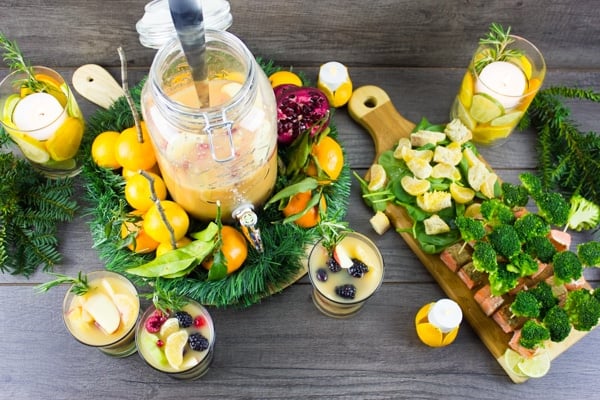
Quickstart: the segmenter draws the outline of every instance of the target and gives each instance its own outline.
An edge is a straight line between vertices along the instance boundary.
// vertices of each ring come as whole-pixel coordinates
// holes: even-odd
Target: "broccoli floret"
[[[510,262],[507,267],[511,271],[517,273],[522,277],[531,275],[538,271],[539,265],[535,259],[526,253],[519,253],[510,259]]]
[[[529,193],[525,187],[507,182],[503,182],[501,186],[503,192],[502,197],[504,204],[511,208],[518,207],[525,207],[529,200]]]
[[[514,227],[517,232],[521,241],[524,242],[534,237],[540,236],[541,237],[546,237],[550,233],[551,227],[543,218],[538,215],[534,213],[527,213],[516,220],[514,224]]]
[[[538,214],[546,220],[550,224],[558,226],[563,226],[567,223],[569,215],[570,205],[560,193],[554,192],[543,192],[535,197],[534,200],[538,208]]]
[[[533,197],[535,197],[544,191],[541,179],[537,176],[531,173],[523,173],[519,175],[520,182],[521,181],[523,186],[529,193]]]
[[[531,319],[526,321],[521,330],[521,336],[519,340],[519,344],[524,347],[529,349],[533,349],[538,346],[543,345],[544,341],[550,339],[550,332],[545,326]]]
[[[491,273],[495,271],[498,267],[497,254],[489,242],[480,241],[476,242],[472,256],[472,262],[475,269],[484,272]]]
[[[588,267],[593,267],[600,266],[600,242],[596,241],[591,241],[586,243],[582,243],[577,246],[577,254],[583,266]]]
[[[568,293],[564,308],[568,315],[570,321],[575,329],[581,331],[589,331],[595,326],[596,326],[600,317],[600,303],[590,290],[584,289],[577,289]]]
[[[481,239],[485,236],[486,232],[483,222],[479,220],[473,218],[462,216],[458,216],[455,220],[456,225],[460,231],[462,239],[466,242],[472,241],[476,241]]]
[[[535,287],[528,291],[535,296],[538,301],[540,305],[540,318],[544,318],[544,317],[549,310],[558,304],[558,300],[554,294],[550,285],[543,281],[538,283]]]
[[[502,263],[498,263],[498,268],[494,272],[490,273],[488,277],[490,285],[492,295],[497,296],[503,295],[516,287],[520,275],[508,270],[506,264]]]
[[[567,338],[571,331],[571,325],[568,314],[565,310],[558,306],[553,306],[547,313],[542,322],[549,331],[550,335],[550,339],[554,342],[560,342]]]
[[[481,204],[480,211],[482,215],[488,224],[492,226],[498,226],[504,224],[508,224],[512,225],[514,223],[515,217],[513,212],[511,208],[506,205],[499,200],[497,198],[484,200]]]
[[[500,225],[493,230],[488,236],[490,242],[496,252],[501,255],[509,259],[513,257],[521,251],[521,245],[518,234],[512,225]]]
[[[516,316],[532,318],[537,318],[540,313],[541,306],[535,295],[527,291],[523,290],[518,292],[513,302],[510,307],[510,311]]]
[[[583,267],[581,262],[575,253],[567,250],[567,251],[558,252],[553,256],[554,276],[558,281],[564,283],[579,279],[582,275],[583,271]]]
[[[593,229],[600,223],[600,206],[586,199],[578,194],[574,194],[570,200],[570,208],[567,225],[569,229],[579,231]]]
[[[557,251],[555,246],[552,243],[548,237],[538,237],[531,237],[526,243],[524,249],[529,254],[533,257],[538,259],[542,262],[547,263],[551,262],[553,257]]]

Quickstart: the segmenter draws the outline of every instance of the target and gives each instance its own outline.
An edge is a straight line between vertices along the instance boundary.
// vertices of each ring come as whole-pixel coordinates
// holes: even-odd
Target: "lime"
[[[506,126],[514,126],[520,120],[523,115],[523,111],[513,111],[501,116],[494,119],[490,122],[490,125],[495,127]]]
[[[462,122],[469,130],[473,130],[477,124],[475,120],[471,116],[468,112],[464,104],[457,98],[454,103],[454,109],[453,118],[459,118]]]
[[[15,108],[17,104],[21,99],[21,97],[17,94],[12,94],[5,100],[3,109],[2,114],[2,119],[5,121],[12,121],[12,115]]]
[[[171,334],[166,338],[164,350],[165,350],[165,355],[168,362],[173,368],[178,369],[182,366],[183,362],[183,358],[184,348],[186,346],[188,339],[188,332],[184,330],[180,330]]]
[[[504,108],[497,100],[485,93],[479,93],[473,96],[470,112],[471,117],[476,121],[480,123],[487,123],[500,116],[504,113]]]
[[[43,144],[36,140],[25,135],[21,135],[11,134],[12,139],[19,147],[24,156],[31,161],[35,163],[41,164],[45,163],[50,160],[50,154],[46,150]]]
[[[408,175],[404,175],[401,180],[401,184],[404,190],[409,194],[413,196],[419,195],[428,191],[431,185],[429,181],[425,179],[419,179]]]
[[[493,127],[489,126],[487,127],[477,127],[472,131],[473,135],[473,140],[481,144],[488,145],[492,144],[496,140],[505,138],[509,136],[513,129],[513,126],[503,126]]]
[[[44,165],[45,168],[61,170],[73,170],[76,168],[77,164],[74,158],[65,160],[61,161],[55,161],[51,159],[47,161]]]
[[[549,370],[551,365],[551,361],[548,352],[542,352],[531,358],[523,358],[517,365],[521,372],[528,377],[537,378],[544,376]]]
[[[157,367],[163,367],[167,365],[167,361],[165,355],[163,351],[157,344],[159,338],[157,335],[149,333],[144,330],[140,335],[140,340],[139,347],[145,349],[143,353],[145,357],[148,357],[148,361],[153,365]]]
[[[509,348],[504,352],[504,360],[508,369],[516,375],[522,377],[526,377],[520,369],[518,364],[525,359],[519,353]]]
[[[84,127],[83,123],[80,119],[72,117],[68,117],[65,121],[49,139],[46,143],[46,147],[53,160],[58,161],[63,161],[71,158],[75,156],[79,148],[84,132]]]
[[[385,186],[387,178],[386,172],[382,165],[378,164],[373,164],[369,170],[370,178],[368,185],[368,191],[376,191],[381,189]]]

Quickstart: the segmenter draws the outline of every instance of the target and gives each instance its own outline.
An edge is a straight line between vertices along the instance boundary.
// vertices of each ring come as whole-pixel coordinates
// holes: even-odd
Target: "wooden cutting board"
[[[445,266],[438,255],[433,255],[423,252],[418,243],[410,233],[399,233],[441,287],[448,297],[457,302],[462,309],[465,318],[481,339],[485,345],[509,376],[514,383],[521,383],[528,379],[516,375],[509,370],[504,361],[504,354],[512,335],[504,333],[491,317],[486,316],[474,299],[473,294],[460,279],[458,275]],[[348,110],[352,118],[367,130],[375,144],[375,163],[381,153],[394,148],[400,138],[409,136],[415,124],[407,120],[397,111],[386,92],[381,88],[374,86],[364,86],[355,90],[348,104]],[[396,229],[403,229],[412,227],[413,223],[403,207],[389,204],[384,212]],[[560,343],[550,343],[547,348],[553,360],[587,333],[573,330],[570,336],[564,341]]]

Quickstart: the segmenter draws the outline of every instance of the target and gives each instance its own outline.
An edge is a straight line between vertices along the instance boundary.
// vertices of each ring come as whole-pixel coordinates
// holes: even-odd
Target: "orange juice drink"
[[[69,290],[63,302],[63,313],[64,321],[68,330],[77,340],[86,345],[98,348],[106,354],[117,357],[123,357],[133,354],[136,350],[134,338],[135,334],[135,327],[139,314],[140,306],[136,288],[130,281],[121,275],[110,271],[98,271],[87,274],[90,289],[84,295],[77,295]]]

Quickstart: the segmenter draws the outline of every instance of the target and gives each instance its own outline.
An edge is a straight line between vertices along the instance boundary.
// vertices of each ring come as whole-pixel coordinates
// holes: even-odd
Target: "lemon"
[[[84,132],[84,127],[83,123],[80,119],[72,117],[68,117],[65,121],[50,138],[46,141],[46,148],[52,159],[56,161],[63,161],[74,157],[78,151]]]
[[[274,73],[269,76],[269,80],[273,88],[285,84],[291,84],[297,86],[302,86],[302,81],[300,77],[296,74],[290,71],[281,70]]]
[[[518,361],[517,366],[524,375],[534,378],[538,378],[544,376],[549,370],[551,365],[551,361],[548,352],[542,352],[531,358],[523,358],[519,363]]]
[[[378,164],[373,164],[370,168],[369,172],[370,178],[368,185],[368,191],[376,191],[382,189],[385,185],[387,180],[387,176],[385,170],[382,165]]]
[[[450,193],[455,202],[460,204],[464,204],[468,203],[472,201],[475,195],[475,191],[473,189],[461,186],[453,182],[451,182],[449,189]]]
[[[523,377],[527,377],[521,370],[518,365],[524,358],[520,354],[510,348],[505,351],[504,356],[504,361],[509,370],[518,376]]]
[[[467,108],[470,108],[472,102],[473,92],[473,79],[470,72],[467,72],[464,76],[461,85],[458,98],[463,106]]]
[[[494,198],[495,196],[495,190],[494,190],[496,182],[498,178],[496,174],[494,173],[489,173],[480,187],[480,192],[488,198]]]
[[[183,362],[183,357],[184,347],[186,346],[188,338],[188,333],[184,330],[180,330],[173,333],[166,338],[165,345],[164,349],[166,358],[168,362],[174,369],[178,369],[182,366]]]
[[[409,194],[413,196],[417,196],[426,192],[431,188],[431,184],[428,180],[424,179],[420,179],[407,175],[402,177],[401,184],[404,190]]]
[[[393,154],[394,158],[399,159],[404,159],[404,155],[406,151],[411,150],[411,143],[409,138],[404,137],[404,138],[399,139],[398,143],[395,149]]]
[[[470,115],[476,122],[483,123],[487,123],[496,118],[504,114],[504,108],[499,102],[492,97],[484,93],[480,93],[473,96],[472,100],[472,104],[470,108]]]
[[[495,127],[502,126],[512,126],[516,125],[523,115],[523,111],[514,111],[509,113],[508,113],[494,119],[490,123],[490,125]]]
[[[21,97],[17,94],[12,94],[5,100],[2,115],[3,120],[7,121],[11,121],[13,112],[17,104],[21,99]]]
[[[431,178],[446,178],[452,180],[457,180],[461,179],[461,175],[459,170],[455,166],[444,163],[439,163],[434,165],[431,172]]]
[[[426,192],[416,197],[416,200],[418,207],[427,212],[433,213],[437,212],[441,210],[452,206],[452,198],[450,192],[438,191],[434,191],[432,192]]]
[[[179,322],[177,318],[173,317],[167,319],[160,328],[159,335],[163,339],[168,337],[175,332],[179,331]]]
[[[453,112],[453,117],[460,119],[463,124],[471,131],[476,127],[477,123],[471,116],[461,101],[457,98],[454,103],[453,109],[454,113]]]

